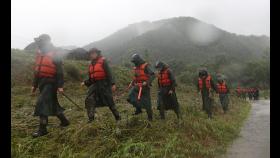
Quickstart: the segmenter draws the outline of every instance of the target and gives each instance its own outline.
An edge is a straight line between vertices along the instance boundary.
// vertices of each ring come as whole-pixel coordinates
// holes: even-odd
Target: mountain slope
[[[218,28],[213,25],[210,25],[191,17],[180,17],[176,18],[166,19],[153,22],[144,22],[132,24],[121,30],[99,41],[88,44],[84,48],[88,50],[93,47],[97,47],[103,51],[105,55],[112,59],[112,62],[118,63],[127,59],[135,50],[144,56],[148,56],[151,61],[158,59],[167,60],[182,60],[190,62],[205,62],[205,60],[211,57],[215,57],[217,55],[224,54],[238,61],[243,61],[249,59],[253,56],[256,57],[260,56],[267,47],[269,47],[270,39],[266,36],[246,36],[233,34]]]

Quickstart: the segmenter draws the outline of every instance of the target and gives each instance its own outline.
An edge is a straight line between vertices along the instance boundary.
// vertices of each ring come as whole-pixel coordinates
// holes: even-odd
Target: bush
[[[77,81],[81,81],[81,75],[78,69],[78,67],[77,69],[74,65],[70,64],[68,64],[64,66],[65,72],[69,77],[71,79]]]

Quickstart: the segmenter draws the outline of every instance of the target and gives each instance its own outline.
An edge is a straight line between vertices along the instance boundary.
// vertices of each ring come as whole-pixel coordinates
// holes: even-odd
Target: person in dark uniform
[[[225,81],[222,77],[219,77],[218,80],[218,82],[216,86],[218,94],[219,94],[220,103],[221,103],[224,113],[226,113],[228,111],[229,97],[228,99],[229,90],[228,86]]]
[[[256,87],[254,89],[254,95],[253,93],[254,100],[258,100],[259,98],[259,89],[260,88]]]
[[[252,100],[253,98],[253,92],[252,88],[248,88],[248,94],[249,100]]]
[[[133,54],[131,58],[131,62],[135,64],[134,71],[134,75],[132,83],[132,87],[129,92],[129,95],[127,101],[134,106],[136,110],[134,114],[137,115],[141,113],[142,112],[142,108],[146,109],[149,121],[152,121],[153,117],[152,106],[151,102],[150,89],[152,82],[155,78],[155,74],[154,73],[147,62],[146,62],[136,53],[134,54]]]
[[[94,119],[95,114],[95,110],[97,107],[101,107],[108,106],[113,114],[115,118],[117,121],[121,120],[120,114],[119,113],[116,108],[116,106],[113,99],[113,93],[116,89],[115,81],[107,60],[101,55],[101,51],[96,48],[93,48],[89,50],[89,56],[91,60],[91,61],[88,72],[89,78],[80,84],[83,85],[81,86],[85,85],[88,87],[88,91],[87,96],[85,100],[85,107],[87,110],[88,119],[88,123],[91,123],[95,118]]]
[[[57,98],[57,90],[59,93],[63,93],[63,86],[64,82],[63,77],[62,61],[60,57],[57,56],[55,48],[52,44],[50,36],[46,34],[42,34],[37,38],[34,39],[36,44],[37,44],[38,48],[35,61],[36,61],[35,66],[34,76],[32,90],[32,95],[34,95],[37,88],[39,88],[40,93],[36,103],[35,111],[34,112],[34,116],[39,116],[40,120],[39,130],[32,134],[34,138],[42,136],[48,134],[47,130],[48,118],[50,116],[57,116],[61,122],[60,126],[65,127],[69,125],[69,121],[66,118],[63,113],[64,109],[60,105]]]
[[[214,83],[210,74],[209,75],[206,69],[203,69],[199,71],[199,75],[197,87],[198,90],[201,94],[202,95],[203,107],[202,109],[206,111],[207,114],[209,119],[213,118],[212,117],[212,109],[214,100],[213,95],[213,90],[217,92],[216,89],[216,87]]]
[[[176,82],[175,77],[172,71],[168,66],[168,65],[160,61],[157,61],[155,67],[160,72],[157,74],[158,80],[158,108],[160,112],[161,119],[165,119],[165,110],[169,110],[172,109],[176,113],[178,120],[180,117],[180,112],[179,105],[176,94],[175,89],[176,85],[177,86]]]
[[[241,98],[242,92],[242,90],[240,86],[237,86],[236,90],[236,94],[238,98]]]

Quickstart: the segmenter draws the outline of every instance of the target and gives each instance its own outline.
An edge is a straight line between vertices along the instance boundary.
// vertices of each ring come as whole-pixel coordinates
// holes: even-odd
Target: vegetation
[[[201,98],[196,92],[196,87],[189,82],[195,77],[197,67],[193,65],[185,67],[181,69],[190,71],[183,71],[178,80],[180,85],[177,89],[177,95],[181,107],[183,118],[180,124],[172,111],[168,111],[164,122],[160,120],[159,113],[156,109],[156,83],[152,88],[152,100],[154,115],[154,120],[148,129],[145,112],[138,116],[132,116],[134,109],[126,102],[127,92],[124,91],[129,82],[131,77],[130,70],[126,67],[112,65],[116,78],[118,88],[115,94],[115,98],[118,110],[121,112],[122,120],[118,126],[120,132],[117,130],[114,118],[108,108],[98,108],[96,119],[93,124],[87,124],[87,117],[85,111],[77,111],[75,107],[65,98],[59,95],[59,100],[62,106],[66,109],[65,114],[71,121],[71,125],[66,128],[60,128],[58,119],[50,116],[48,129],[50,133],[46,136],[35,139],[31,138],[31,133],[38,128],[38,117],[32,117],[36,98],[29,96],[31,82],[32,82],[32,65],[34,55],[17,50],[12,50],[11,55],[12,59],[11,72],[12,81],[11,98],[11,133],[11,148],[12,146],[11,156],[16,158],[25,157],[56,157],[61,158],[99,157],[126,158],[135,157],[187,157],[198,158],[207,157],[209,158],[214,157],[225,152],[228,145],[238,136],[241,126],[249,112],[250,106],[246,101],[240,100],[233,95],[230,98],[230,111],[226,115],[222,114],[221,108],[217,96],[215,96],[214,113],[214,120],[208,120],[206,114],[201,111]],[[87,67],[88,62],[84,61],[65,60],[64,64],[65,78],[65,92],[76,102],[82,107],[84,104],[85,94],[87,89],[84,87],[80,87],[80,78],[86,79]],[[75,77],[78,73],[80,77]]]

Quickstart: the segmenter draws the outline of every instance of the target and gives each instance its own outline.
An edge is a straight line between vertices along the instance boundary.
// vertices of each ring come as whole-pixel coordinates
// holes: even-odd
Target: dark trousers
[[[220,103],[221,103],[224,113],[225,112],[228,110],[228,106],[229,102],[228,94],[219,94]]]
[[[213,105],[212,107],[213,103],[213,98],[211,98],[209,97],[209,93],[202,93],[202,96],[203,106],[202,106],[204,111],[206,111],[206,114],[207,112],[209,118],[213,117],[212,116],[212,111]]]
[[[94,94],[93,94],[91,95],[90,95],[86,98],[85,103],[87,111],[87,113],[89,120],[94,120],[94,116],[96,107],[96,102],[94,96]],[[120,120],[120,115],[116,108],[116,106],[113,101],[113,98],[110,99],[112,99],[111,103],[112,101],[112,105],[108,105],[109,107],[109,108],[114,116],[116,120]]]

